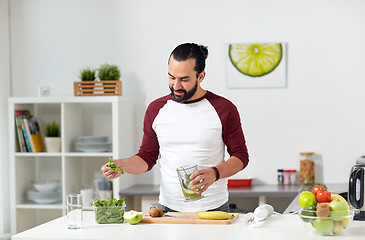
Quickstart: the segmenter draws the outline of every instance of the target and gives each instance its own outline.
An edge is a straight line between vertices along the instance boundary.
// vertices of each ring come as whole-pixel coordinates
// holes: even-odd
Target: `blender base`
[[[365,221],[365,211],[355,211],[354,215],[353,220]]]

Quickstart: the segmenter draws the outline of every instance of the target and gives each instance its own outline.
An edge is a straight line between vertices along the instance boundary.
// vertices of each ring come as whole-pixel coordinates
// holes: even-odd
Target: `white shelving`
[[[133,144],[133,123],[132,102],[125,97],[110,96],[106,97],[49,97],[45,98],[21,97],[9,98],[9,112],[10,178],[11,184],[11,228],[13,234],[27,229],[65,214],[66,210],[65,198],[67,194],[78,192],[84,186],[93,184],[95,172],[100,171],[100,167],[107,162],[109,157],[118,158],[130,157],[135,151]],[[37,117],[41,130],[48,123],[55,121],[61,124],[61,152],[57,153],[25,153],[17,152],[14,119],[14,110],[22,110],[29,109],[32,115]],[[55,204],[36,204],[26,199],[27,192],[31,187],[31,181],[48,180],[59,180],[62,200]],[[77,152],[74,147],[80,136],[107,136],[112,146],[110,152]],[[129,184],[130,177],[125,176],[113,182],[113,196],[119,198],[120,181],[123,180],[123,187]]]

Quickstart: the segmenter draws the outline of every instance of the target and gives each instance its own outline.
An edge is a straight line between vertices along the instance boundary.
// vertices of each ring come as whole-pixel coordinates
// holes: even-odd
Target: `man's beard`
[[[175,92],[174,88],[171,86],[169,86],[170,89],[174,100],[177,102],[184,102],[188,100],[194,95],[196,91],[198,86],[196,80],[196,83],[194,87],[189,91],[184,90],[180,89],[175,91],[179,92],[184,93],[182,98],[175,95],[174,90]]]

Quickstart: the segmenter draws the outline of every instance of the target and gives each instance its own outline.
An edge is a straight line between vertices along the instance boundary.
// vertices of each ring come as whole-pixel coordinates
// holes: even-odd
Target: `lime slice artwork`
[[[235,43],[233,44],[228,44],[227,65],[227,75],[228,87],[286,87],[286,60],[285,43]]]

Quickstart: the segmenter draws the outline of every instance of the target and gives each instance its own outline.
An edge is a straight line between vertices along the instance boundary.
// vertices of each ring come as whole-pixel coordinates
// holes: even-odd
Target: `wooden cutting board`
[[[180,212],[174,212],[174,214],[178,214],[183,216],[187,216],[187,218],[174,217],[168,216],[156,217],[152,218],[152,217],[148,215],[150,214],[147,212],[143,214],[143,217],[141,221],[142,223],[146,223],[175,224],[230,224],[234,222],[239,216],[239,214],[237,213],[230,213],[234,215],[234,218],[225,220],[209,220],[201,219],[197,217],[196,213]]]

